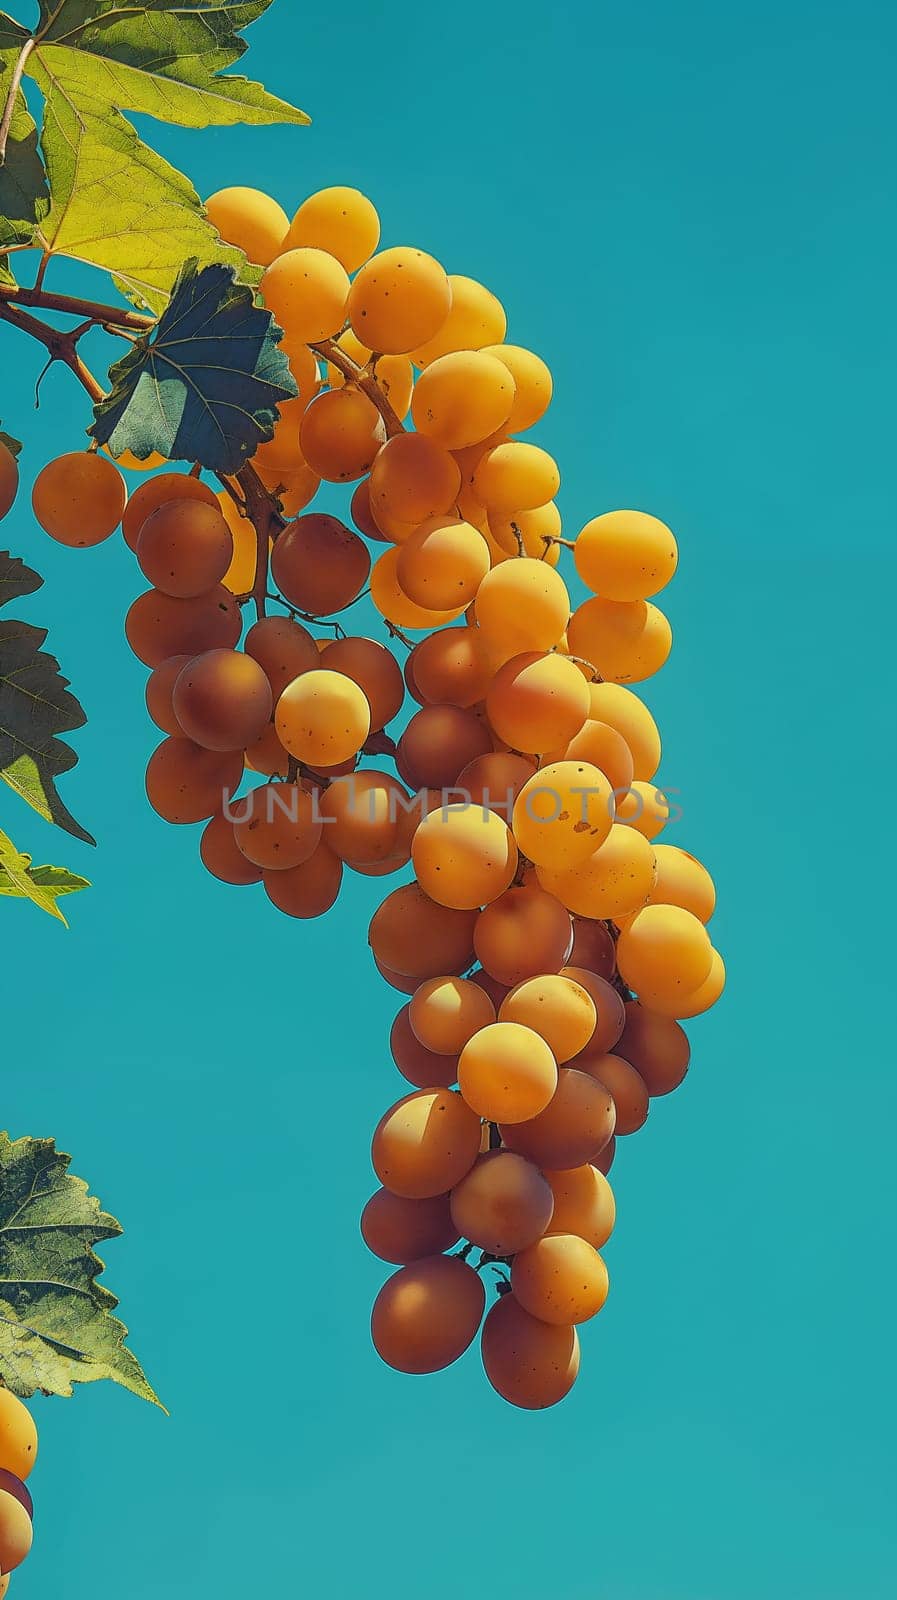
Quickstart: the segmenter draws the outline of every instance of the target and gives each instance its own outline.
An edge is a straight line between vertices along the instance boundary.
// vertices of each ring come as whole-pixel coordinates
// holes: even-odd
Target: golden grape
[[[554,1056],[545,1041],[530,1028],[514,1022],[497,1022],[483,1028],[469,1041],[460,1054],[458,1080],[461,1095],[477,1114],[491,1121],[513,1124],[527,1122],[545,1110],[557,1089],[558,1071]]]
[[[201,596],[185,599],[171,597],[153,589],[138,597],[128,611],[125,624],[126,637],[133,653],[146,665],[152,668],[174,655],[193,656],[209,650],[235,647],[243,630],[240,610],[233,596],[219,584]]]
[[[716,893],[712,878],[706,868],[691,854],[675,846],[661,844],[654,847],[657,869],[656,880],[649,897],[649,904],[667,904],[681,907],[695,915],[703,923],[709,922],[715,909]]]
[[[574,559],[579,575],[588,588],[608,600],[621,601],[644,600],[655,594],[669,582],[675,572],[678,560],[677,542],[668,527],[653,516],[636,511],[617,511],[598,516],[585,525],[574,544]]]
[[[493,569],[482,581],[476,599],[476,622],[488,645],[508,651],[508,655],[530,651],[550,651],[558,644],[566,628],[570,613],[569,595],[560,574],[543,562],[528,556],[508,561]],[[556,735],[553,747],[559,742]]]
[[[552,1232],[574,1234],[584,1239],[595,1249],[600,1249],[612,1235],[616,1216],[614,1195],[606,1176],[594,1166],[588,1164],[568,1170],[548,1171],[543,1174],[553,1193],[554,1203]]]
[[[641,600],[622,602],[595,597],[580,605],[571,616],[567,631],[570,652],[590,663],[604,680],[621,684],[643,681],[660,670],[668,659],[672,644],[672,631],[666,616],[656,607]]]
[[[260,290],[266,306],[283,329],[289,340],[312,344],[336,335],[344,323],[350,287],[348,276],[339,261],[323,250],[304,247],[289,250],[275,259],[262,278]]]
[[[509,514],[541,506],[555,497],[560,485],[560,475],[556,462],[547,452],[532,444],[513,440],[495,445],[483,455],[473,475],[473,488],[477,497],[490,513]]]
[[[623,998],[609,981],[595,972],[569,963],[561,969],[562,975],[570,978],[587,990],[595,1005],[596,1011],[595,1029],[583,1053],[587,1058],[597,1054],[603,1055],[615,1047],[623,1029],[625,1017]]]
[[[616,820],[634,828],[652,842],[657,838],[669,819],[670,811],[669,800],[654,782],[647,783],[640,780],[632,780],[628,786],[625,794],[618,794]],[[657,859],[658,881],[660,877],[660,863]],[[655,889],[652,893],[652,899],[658,886],[655,882]]]
[[[309,247],[327,252],[339,261],[348,274],[355,273],[371,256],[376,249],[380,236],[380,220],[373,203],[357,189],[345,186],[332,186],[313,193],[298,207],[281,248],[287,250]]]
[[[238,846],[235,838],[233,822],[222,813],[212,817],[206,825],[200,841],[200,854],[203,864],[210,873],[221,881],[234,886],[248,886],[262,881],[262,871],[247,859]]]
[[[433,440],[416,433],[401,433],[390,439],[378,454],[370,473],[370,504],[373,515],[385,531],[389,531],[382,519],[384,515],[408,525],[408,533],[429,517],[449,514],[454,508],[461,485],[461,472],[453,456]]]
[[[583,1239],[574,1234],[552,1233],[541,1239],[516,1256],[511,1269],[512,1290],[523,1308],[539,1319],[555,1326],[575,1325],[591,1318],[603,1307],[607,1297],[609,1284],[606,1266],[597,1251]]]
[[[546,891],[557,896],[573,913],[583,916],[615,920],[645,905],[654,881],[655,868],[653,851],[649,842],[635,830],[614,823],[605,841],[587,860],[568,870],[537,867],[538,880]]]
[[[213,194],[205,202],[206,215],[223,240],[244,252],[250,261],[260,266],[268,266],[284,247],[289,224],[287,214],[280,205],[265,193],[250,187],[228,187]]]
[[[315,640],[305,628],[289,617],[272,616],[259,619],[248,631],[244,644],[245,653],[257,662],[267,677],[275,701],[293,679],[319,667],[320,657]]]
[[[533,775],[521,790],[514,807],[512,828],[520,849],[535,864],[559,870],[575,869],[579,862],[586,860],[606,839],[612,827],[614,804],[611,788],[603,773],[586,762],[562,761],[544,767]]]
[[[175,683],[181,672],[194,658],[183,654],[168,658],[155,667],[147,681],[145,693],[147,709],[152,719],[163,732],[173,736],[183,736],[183,731],[174,712],[172,700]]]
[[[352,284],[348,299],[348,315],[353,331],[370,349],[386,354],[409,353],[435,336],[446,321],[452,305],[452,289],[444,270],[434,258],[415,248],[400,246],[385,250],[374,256],[363,266]]]
[[[579,1070],[586,1072],[604,1086],[612,1096],[616,1111],[615,1137],[635,1133],[645,1124],[649,1109],[649,1100],[647,1088],[639,1073],[629,1062],[615,1054],[609,1053],[602,1057],[594,1056],[579,1063]]]
[[[530,1028],[546,1041],[559,1065],[569,1061],[588,1045],[596,1027],[596,1007],[588,991],[574,980],[565,976],[548,974],[528,979],[513,988],[502,1002],[498,1015],[501,1022],[516,1022]]]
[[[424,891],[438,903],[457,909],[473,909],[492,902],[510,886],[517,868],[518,854],[516,845],[508,826],[496,813],[464,803],[436,809],[422,820],[413,837],[412,856],[417,877]]]
[[[33,1539],[33,1525],[27,1507],[17,1496],[0,1487],[0,1568],[6,1575],[18,1568],[30,1552]]]
[[[318,669],[305,673],[287,686],[278,700],[275,713],[275,724],[279,738],[286,749],[299,760],[320,767],[334,766],[355,756],[365,743],[370,731],[370,709],[363,692],[354,681],[341,673],[324,669]]]
[[[475,596],[490,567],[489,549],[478,530],[461,520],[443,515],[426,519],[399,548],[396,572],[400,586],[413,602],[431,610],[447,610],[466,606]]]
[[[660,763],[661,743],[656,724],[647,708],[632,691],[620,685],[594,682],[589,685],[590,701],[590,718],[608,724],[622,736],[631,751],[635,779],[647,781],[653,778]],[[585,759],[595,759],[579,751]]]
[[[643,989],[655,1000],[662,998],[665,1008],[700,986],[709,976],[713,953],[709,936],[702,922],[690,912],[677,905],[651,904],[638,912],[621,931],[617,944],[617,960],[620,973],[629,988],[641,995]]]
[[[10,1472],[23,1481],[27,1479],[36,1462],[38,1451],[38,1433],[32,1414],[24,1403],[8,1389],[0,1385],[0,1469]]]
[[[448,450],[458,450],[484,441],[499,430],[509,417],[514,402],[515,385],[507,367],[493,356],[472,350],[465,350],[447,354],[431,362],[417,379],[412,402],[412,418],[417,431],[430,437]]]
[[[370,705],[372,733],[379,731],[400,712],[404,699],[404,684],[401,670],[391,652],[377,641],[365,637],[350,636],[325,642],[322,663],[327,669],[337,671],[352,679],[362,690]]]

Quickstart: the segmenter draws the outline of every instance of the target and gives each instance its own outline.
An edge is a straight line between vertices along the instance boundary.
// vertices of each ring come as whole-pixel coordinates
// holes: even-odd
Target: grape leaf
[[[78,892],[91,886],[88,880],[73,873],[68,869],[49,865],[35,867],[30,864],[26,870],[31,883],[54,899]],[[0,896],[20,897],[23,891],[17,888],[4,868],[0,872]]]
[[[14,1141],[0,1132],[0,1379],[14,1393],[26,1399],[39,1390],[59,1395],[71,1396],[73,1383],[110,1379],[164,1409],[134,1355],[124,1344],[128,1329],[112,1313],[119,1301],[97,1281],[105,1266],[92,1248],[98,1242],[119,1236],[123,1230],[114,1217],[104,1213],[84,1182],[68,1173],[70,1157],[56,1150],[54,1141],[25,1138]]]
[[[272,433],[278,416],[276,407],[298,392],[286,359],[278,344],[281,333],[270,313],[255,305],[251,290],[235,282],[232,269],[216,265],[198,269],[195,261],[186,262],[168,306],[151,333],[140,340],[110,371],[111,393],[96,406],[92,435],[117,457],[127,449],[143,460],[154,450],[170,460],[200,461],[206,469],[232,476]]]
[[[77,765],[78,756],[58,735],[85,725],[86,715],[61,674],[57,660],[40,649],[47,636],[46,630],[4,617],[0,621],[0,777],[45,819],[90,844],[96,843],[90,834],[78,823],[61,800],[55,786],[56,779]],[[6,552],[0,552],[0,606],[16,597],[35,592],[44,580]]]
[[[43,5],[25,71],[38,85],[46,101],[42,144],[52,199],[49,214],[39,224],[36,241],[49,251],[76,257],[111,271],[126,294],[156,311],[163,308],[184,259],[230,263],[247,282],[258,282],[259,273],[241,253],[219,240],[190,181],[140,139],[123,112],[140,113],[190,128],[241,124],[308,123],[307,116],[246,78],[226,72],[248,48],[240,33],[267,10],[272,0],[194,0],[186,5],[157,0],[125,5],[118,0],[63,0]],[[0,50],[15,57],[31,35],[0,12]]]
[[[67,889],[58,884],[51,887],[47,881],[41,883],[31,868],[31,857],[20,852],[6,833],[0,828],[0,893],[30,900],[39,908],[67,925],[65,917],[56,902],[59,895],[86,886],[86,880],[74,879],[62,869],[42,868],[37,870],[46,880],[47,874],[59,874],[62,881],[69,880]]]
[[[27,244],[32,240],[36,223],[46,216],[49,206],[49,193],[46,175],[39,151],[36,125],[28,110],[23,94],[20,89],[16,95],[4,160],[0,168],[0,252],[14,244]],[[0,108],[6,103],[10,80],[18,52],[15,48],[0,52]]]

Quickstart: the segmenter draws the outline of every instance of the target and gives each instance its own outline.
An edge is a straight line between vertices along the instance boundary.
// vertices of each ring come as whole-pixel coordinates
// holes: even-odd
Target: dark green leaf
[[[88,843],[96,842],[73,817],[56,792],[56,779],[77,765],[78,755],[57,735],[82,727],[87,719],[77,699],[72,695],[55,659],[41,650],[47,631],[9,618],[0,620],[0,777],[43,817]],[[34,591],[43,580],[8,553],[0,552],[0,603]]]
[[[297,393],[285,356],[278,346],[280,332],[269,312],[254,304],[252,291],[234,282],[233,270],[215,265],[198,271],[195,261],[186,263],[169,305],[150,337],[140,341],[110,371],[111,395],[96,407],[96,420],[90,432],[117,457],[129,449],[142,460],[153,450],[171,460],[199,461],[207,469],[232,476],[272,433],[278,415],[276,407]]]
[[[13,1142],[0,1132],[0,1379],[14,1393],[26,1399],[39,1389],[58,1395],[71,1395],[73,1383],[111,1379],[145,1399],[161,1405],[135,1356],[124,1344],[128,1329],[112,1314],[119,1302],[98,1280],[105,1267],[92,1246],[122,1234],[119,1222],[102,1210],[84,1182],[68,1173],[70,1157],[56,1150],[54,1141],[23,1138]]]

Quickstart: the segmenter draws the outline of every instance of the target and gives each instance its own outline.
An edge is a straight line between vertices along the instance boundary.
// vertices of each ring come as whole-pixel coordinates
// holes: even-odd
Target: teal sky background
[[[257,892],[224,888],[199,869],[196,831],[166,828],[144,801],[143,768],[155,741],[121,619],[142,584],[120,540],[81,555],[55,547],[34,526],[24,493],[2,539],[46,574],[46,589],[15,609],[42,624],[91,717],[63,795],[101,841],[96,853],[54,832],[3,791],[0,822],[26,850],[88,873],[96,887],[70,903],[71,933],[11,901],[4,906],[2,1127],[56,1137],[127,1232],[103,1251],[138,1353],[173,1414],[170,1421],[110,1385],[34,1405],[41,1433],[35,1554],[13,1585],[20,1598],[315,1596],[372,1600],[758,1600],[884,1600],[895,1587],[893,884],[893,434],[895,216],[893,68],[897,13],[884,1],[798,3],[486,4],[307,7],[281,0],[252,32],[248,70],[313,114],[313,128],[150,134],[207,192],[234,182],[268,187],[288,208],[329,182],[358,184],[380,207],[386,243],[415,243],[493,287],[509,308],[510,335],[550,360],[557,398],[538,436],[561,462],[566,529],[622,504],[655,511],[678,532],[682,565],[665,601],[677,638],[669,667],[644,690],[665,734],[664,779],[683,793],[675,839],[707,860],[720,888],[715,932],[731,970],[725,1002],[691,1026],[694,1065],[685,1084],[618,1153],[610,1303],[584,1334],[581,1381],[561,1408],[532,1416],[504,1406],[485,1383],[476,1353],[433,1379],[404,1379],[381,1365],[369,1345],[368,1306],[385,1273],[360,1245],[356,1218],[372,1186],[368,1136],[382,1109],[404,1091],[386,1048],[396,998],[374,975],[364,934],[383,882],[356,879],[324,922],[291,923]],[[2,422],[27,440],[24,474],[81,440],[88,413],[67,373],[51,373],[31,413],[39,352],[3,329]],[[48,286],[90,282],[58,264]]]

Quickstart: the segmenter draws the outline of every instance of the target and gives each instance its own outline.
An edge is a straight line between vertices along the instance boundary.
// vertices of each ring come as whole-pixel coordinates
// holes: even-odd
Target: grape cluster
[[[708,871],[686,850],[658,841],[671,809],[656,781],[662,746],[654,719],[631,687],[662,668],[671,648],[671,626],[653,600],[677,570],[677,542],[662,521],[638,511],[596,515],[572,542],[561,535],[556,461],[524,435],[547,411],[552,375],[537,354],[506,342],[506,314],[492,292],[409,246],[379,250],[379,217],[355,189],[327,189],[305,201],[291,222],[271,199],[252,190],[224,190],[207,203],[220,234],[265,269],[260,293],[277,320],[298,391],[248,469],[216,491],[195,473],[161,471],[126,500],[120,471],[99,453],[60,457],[38,476],[32,501],[40,524],[63,543],[93,545],[121,526],[149,586],[127,613],[127,640],[150,672],[146,705],[164,736],[146,771],[149,802],[169,823],[205,823],[199,851],[207,870],[231,885],[260,884],[279,911],[305,919],[334,905],[345,869],[374,876],[414,871],[376,910],[368,935],[379,973],[408,998],[392,1027],[392,1056],[412,1090],[386,1113],[374,1136],[373,1163],[381,1185],[361,1223],[369,1248],[398,1268],[375,1301],[372,1338],[383,1359],[403,1372],[435,1371],[459,1357],[477,1335],[486,1305],[482,1268],[495,1266],[500,1292],[482,1327],[483,1364],[496,1391],[520,1407],[550,1406],[566,1394],[579,1371],[578,1325],[602,1309],[609,1283],[601,1254],[615,1221],[608,1176],[617,1138],[643,1126],[651,1100],[681,1083],[690,1055],[681,1020],[704,1012],[722,993],[725,969],[707,931],[716,896]],[[389,643],[346,633],[338,618],[368,591]],[[351,486],[345,519],[309,508],[321,484]],[[558,563],[566,548],[590,597],[575,607]],[[409,694],[416,707],[395,743],[387,731]],[[244,634],[242,608],[252,597],[259,616]],[[389,645],[409,648],[403,670]]]
[[[11,1574],[29,1555],[33,1538],[33,1502],[25,1481],[33,1468],[37,1455],[37,1431],[31,1414],[25,1405],[0,1384],[0,1600],[7,1594]]]

